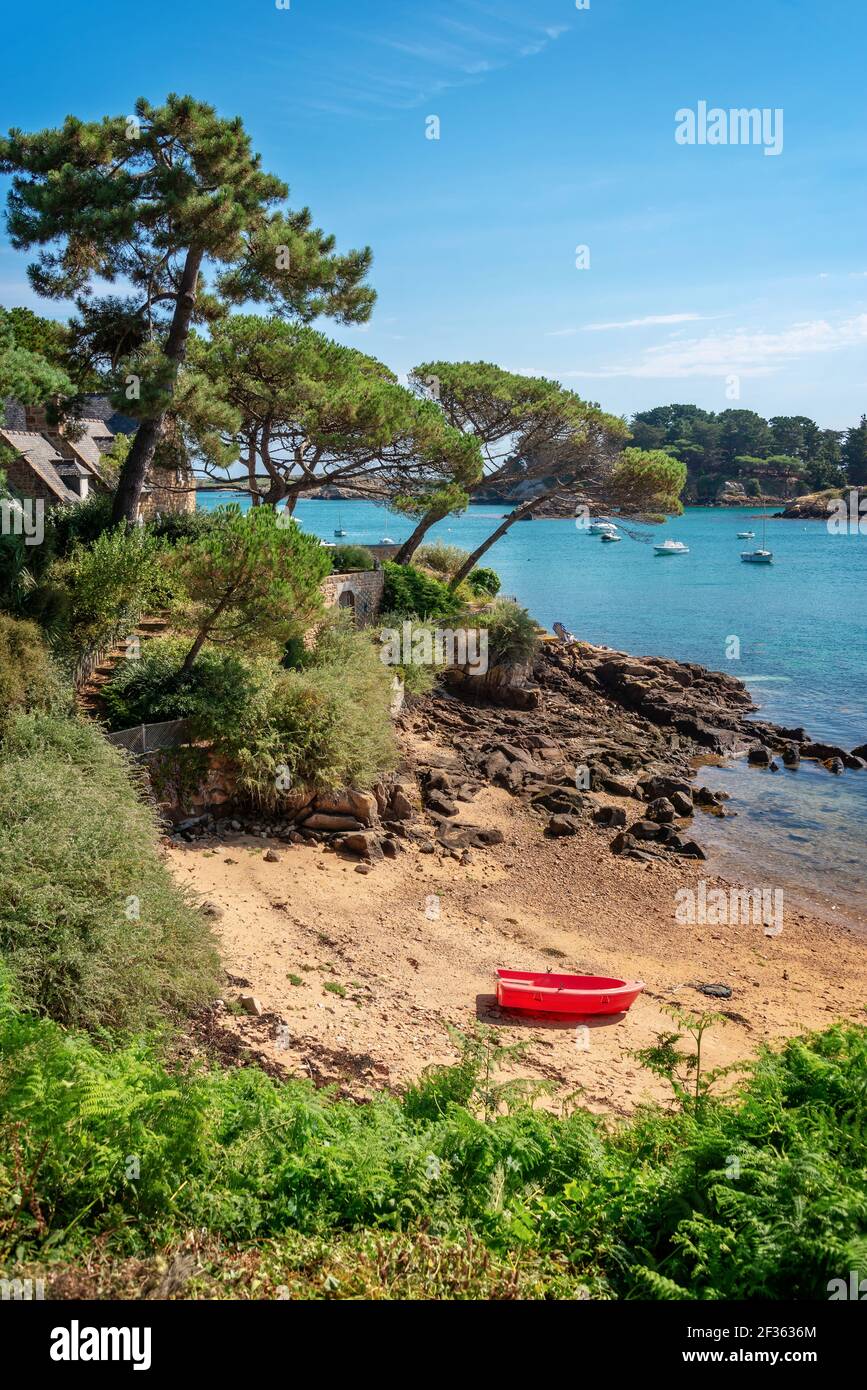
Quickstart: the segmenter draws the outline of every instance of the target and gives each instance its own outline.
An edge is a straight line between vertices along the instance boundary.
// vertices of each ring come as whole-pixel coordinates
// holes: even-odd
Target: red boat
[[[498,969],[497,974],[497,1001],[500,1008],[536,1013],[553,1013],[578,1017],[593,1015],[611,1015],[627,1011],[644,988],[644,981],[628,982],[617,978]]]

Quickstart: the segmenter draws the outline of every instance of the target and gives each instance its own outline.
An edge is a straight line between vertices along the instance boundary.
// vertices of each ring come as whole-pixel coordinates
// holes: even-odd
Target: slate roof
[[[59,500],[65,502],[80,502],[80,496],[67,487],[57,468],[63,461],[48,439],[41,434],[32,432],[0,429],[0,439],[6,443],[20,456],[24,458],[32,470]]]

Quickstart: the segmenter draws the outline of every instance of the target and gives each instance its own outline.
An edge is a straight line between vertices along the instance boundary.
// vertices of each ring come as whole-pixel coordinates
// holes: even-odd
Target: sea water
[[[605,544],[569,519],[517,522],[482,560],[500,573],[504,593],[515,597],[549,630],[557,620],[583,639],[640,655],[660,655],[699,663],[743,679],[764,717],[787,726],[803,725],[811,737],[850,748],[867,742],[867,535],[832,534],[824,521],[767,520],[765,545],[775,554],[772,566],[743,564],[740,552],[762,545],[761,513],[749,508],[688,508],[683,516],[614,545]],[[711,867],[755,886],[785,886],[791,895],[829,915],[867,922],[864,872],[867,861],[867,770],[834,776],[820,765],[804,762],[796,772],[753,769],[740,760],[726,767],[702,769],[701,783],[729,791],[736,818],[719,820],[696,813],[696,835],[712,853]],[[399,542],[409,534],[413,523],[370,503],[309,501],[299,503],[295,516],[305,529],[331,542],[338,524],[349,533],[340,543],[374,544],[387,536]],[[428,537],[472,550],[495,528],[505,508],[479,505],[432,528]],[[656,557],[652,546],[669,537],[685,542],[690,554]],[[199,506],[211,507],[235,498],[222,493],[200,493]],[[743,530],[754,530],[755,540],[737,539]]]

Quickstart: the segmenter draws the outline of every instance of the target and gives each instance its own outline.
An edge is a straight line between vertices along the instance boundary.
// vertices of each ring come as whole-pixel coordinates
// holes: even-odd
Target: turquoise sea
[[[515,596],[548,629],[557,620],[584,639],[641,655],[665,655],[726,671],[744,680],[765,717],[786,725],[804,725],[811,736],[851,748],[867,741],[867,535],[830,535],[825,522],[768,520],[765,536],[776,561],[770,567],[743,564],[740,551],[761,544],[761,520],[750,509],[689,508],[683,517],[645,532],[647,543],[630,539],[608,546],[567,520],[517,523],[484,560],[501,574],[504,593]],[[867,852],[867,771],[835,777],[812,763],[774,774],[737,764],[704,770],[702,782],[729,791],[737,819],[698,818],[697,836],[712,852],[712,867],[755,886],[784,886],[792,896],[832,915],[867,924],[867,894],[863,889]],[[367,502],[305,501],[295,513],[304,528],[330,541],[338,524],[347,530],[346,542],[374,543],[386,537],[401,541],[412,529],[409,522]],[[472,550],[493,528],[504,509],[479,505],[436,526],[429,535]],[[652,545],[669,536],[687,543],[689,555],[656,558]],[[231,497],[226,493],[202,493],[199,506],[215,506]],[[755,542],[737,540],[738,530],[755,530]]]

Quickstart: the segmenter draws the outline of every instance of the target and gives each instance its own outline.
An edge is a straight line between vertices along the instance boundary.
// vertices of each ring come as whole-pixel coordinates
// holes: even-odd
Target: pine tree
[[[13,129],[0,143],[0,172],[14,175],[8,202],[9,237],[16,249],[44,248],[28,271],[35,290],[49,299],[75,298],[83,335],[98,322],[103,348],[107,337],[134,349],[119,368],[127,374],[127,410],[133,400],[141,423],[119,479],[114,508],[115,521],[134,521],[143,484],[163,430],[193,323],[215,321],[230,304],[252,299],[268,303],[278,313],[305,320],[327,313],[346,323],[367,320],[376,296],[363,282],[372,260],[370,249],[336,255],[333,238],[313,227],[308,209],[293,213],[283,206],[289,190],[278,178],[263,171],[240,118],[224,119],[202,101],[172,94],[160,108],[140,99],[133,114],[86,123],[70,115],[61,127],[30,134]],[[94,280],[131,284],[134,295],[107,303],[94,300]],[[203,268],[214,268],[214,292],[205,291]]]

